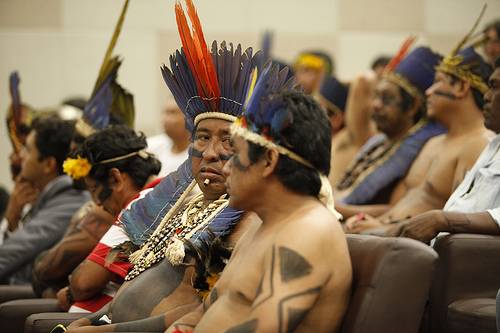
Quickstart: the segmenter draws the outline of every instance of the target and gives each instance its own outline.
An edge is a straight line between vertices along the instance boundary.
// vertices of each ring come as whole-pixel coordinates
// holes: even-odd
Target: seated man
[[[462,182],[453,193],[442,210],[433,210],[419,215],[393,226],[389,226],[385,233],[390,236],[403,236],[413,238],[427,243],[441,232],[491,234],[496,235],[500,234],[500,185],[498,181],[500,173],[500,57],[495,64],[495,70],[489,80],[489,88],[485,94],[484,117],[485,126],[497,134],[490,142]]]
[[[405,176],[424,145],[428,140],[444,131],[441,125],[426,120],[425,91],[432,83],[434,72],[433,68],[438,64],[440,56],[425,47],[418,47],[398,63],[394,62],[390,64],[384,78],[376,84],[375,95],[372,101],[372,116],[378,129],[382,134],[372,137],[362,148],[360,152],[335,187],[335,195],[343,203],[338,205],[339,211],[347,218],[358,210],[348,205],[382,204],[382,209],[387,209],[388,205],[396,200],[392,197],[395,187]],[[380,207],[375,206],[376,211],[380,211]]]
[[[146,139],[143,135],[139,135],[125,125],[114,125],[99,131],[87,138],[78,152],[78,159],[68,159],[65,163],[65,171],[75,179],[84,177],[86,185],[95,203],[116,218],[124,208],[139,196],[139,192],[159,173],[161,165],[157,159],[145,151],[147,147]],[[62,289],[58,294],[59,303],[65,311],[71,306],[70,312],[95,312],[112,299],[118,287],[122,283],[130,268],[127,258],[119,257],[107,259],[110,249],[130,240],[119,226],[112,226],[84,261],[80,263],[70,276],[68,287]]]
[[[171,59],[171,68],[162,67],[164,78],[186,118],[186,126],[192,135],[189,159],[175,173],[168,176],[142,199],[131,204],[130,208],[121,214],[119,221],[135,244],[142,245],[140,250],[129,258],[135,265],[111,303],[100,311],[92,315],[74,322],[69,326],[70,332],[101,332],[145,330],[161,332],[165,330],[172,322],[199,305],[201,301],[201,295],[206,294],[212,276],[220,271],[222,267],[212,267],[209,260],[211,255],[208,251],[214,237],[230,248],[245,229],[245,223],[252,223],[256,221],[242,217],[243,212],[227,206],[225,178],[221,169],[232,154],[229,125],[242,111],[246,88],[250,82],[250,74],[260,59],[258,54],[253,57],[251,49],[241,52],[241,46],[229,49],[224,42],[219,47],[214,42],[211,53],[204,54],[203,73],[214,73],[218,79],[214,82],[200,73],[185,53],[178,51]],[[178,24],[182,29],[188,29],[181,6],[176,5]],[[238,71],[234,72],[235,67],[221,66],[215,67],[213,62],[222,63],[222,59],[230,59],[234,64],[239,62]],[[182,39],[184,50],[193,46],[193,38]],[[187,197],[196,186],[202,191],[191,199]],[[197,37],[205,46],[201,31],[196,31]],[[225,84],[227,79],[238,83],[234,85]],[[210,88],[211,92],[201,91],[201,86]],[[189,0],[188,11],[195,11]],[[187,87],[200,87],[194,92]],[[107,325],[101,325],[109,321],[110,317],[113,323]],[[197,16],[191,12],[190,17]]]
[[[9,282],[13,284],[30,283],[33,261],[39,253],[51,247],[63,236],[72,216],[88,199],[87,193],[73,188],[71,179],[63,174],[62,165],[69,150],[74,128],[74,123],[64,121],[56,117],[40,117],[33,122],[32,129],[27,138],[25,146],[22,151],[22,165],[20,177],[31,183],[40,193],[37,199],[33,204],[30,212],[23,217],[24,221],[20,221],[21,215],[6,215],[10,225],[23,223],[23,227],[7,235],[7,239],[0,246],[0,281]]]
[[[488,89],[486,83],[491,70],[482,57],[471,48],[466,48],[457,54],[454,59],[447,57],[438,66],[434,84],[427,90],[429,109],[429,113],[449,130],[447,134],[431,139],[417,159],[403,183],[395,192],[402,193],[402,198],[387,212],[375,219],[367,215],[359,215],[352,218],[347,222],[346,227],[349,232],[360,232],[367,229],[377,227],[383,224],[408,218],[433,209],[442,209],[448,199],[474,163],[491,136],[491,132],[484,127],[484,119],[482,113],[484,102],[482,94]]]
[[[36,295],[43,298],[56,298],[56,293],[68,284],[68,277],[71,273],[85,258],[97,244],[99,240],[107,231],[115,219],[108,213],[91,201],[89,201],[74,214],[64,236],[55,246],[39,255],[35,261],[33,272],[33,278],[32,285]]]
[[[321,194],[322,185],[330,186],[326,176],[329,172],[331,133],[325,113],[313,100],[302,93],[289,89],[275,66],[265,68],[242,117],[232,126],[235,154],[224,169],[227,176],[228,191],[231,195],[231,204],[239,208],[256,212],[262,220],[261,226],[246,233],[240,240],[228,264],[203,305],[171,326],[169,332],[202,332],[292,332],[296,331],[333,332],[339,328],[350,297],[351,267],[346,240],[341,227],[334,214],[333,204],[330,212],[318,198]]]

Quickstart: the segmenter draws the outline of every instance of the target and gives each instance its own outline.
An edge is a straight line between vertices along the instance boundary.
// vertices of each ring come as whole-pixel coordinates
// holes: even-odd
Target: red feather
[[[399,50],[396,54],[386,66],[384,70],[386,72],[390,72],[394,70],[404,58],[407,54],[409,50],[414,43],[417,37],[413,36],[409,36],[411,37],[406,38]]]
[[[175,6],[176,16],[179,33],[188,64],[196,81],[196,84],[199,95],[205,98],[215,98],[209,102],[216,110],[219,100],[220,94],[220,90],[217,77],[217,73],[205,41],[202,28],[195,8],[191,0],[186,0],[187,10],[189,17],[193,27],[192,32],[189,26],[183,9],[178,1]]]

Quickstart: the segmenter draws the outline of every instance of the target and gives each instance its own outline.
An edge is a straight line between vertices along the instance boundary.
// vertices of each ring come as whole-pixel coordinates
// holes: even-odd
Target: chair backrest
[[[375,236],[355,235],[346,235],[353,268],[353,277],[352,294],[349,307],[343,321],[341,331],[343,333],[389,333],[393,332],[418,333],[428,296],[432,278],[438,256],[432,248],[422,243],[406,238],[384,238]]]

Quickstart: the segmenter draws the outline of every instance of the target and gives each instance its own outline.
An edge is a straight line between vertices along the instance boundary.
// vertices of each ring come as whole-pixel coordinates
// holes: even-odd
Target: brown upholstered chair
[[[347,239],[353,267],[353,287],[351,300],[341,328],[341,333],[418,333],[438,256],[432,248],[414,240],[403,238],[385,238],[363,235],[347,235]]]
[[[417,333],[426,302],[437,257],[436,253],[429,247],[419,242],[403,238],[382,238],[373,236],[353,235],[347,235],[348,244],[353,266],[353,287],[351,301],[342,325],[341,333]],[[59,323],[67,323],[71,321],[65,321],[69,314],[38,314],[27,317],[25,333],[39,333],[43,332]]]
[[[17,299],[23,299],[32,298],[36,297],[36,296],[31,285],[0,285],[0,304],[9,301]]]
[[[14,300],[0,304],[0,331],[12,333],[23,333],[26,318],[33,313],[62,311],[58,307],[56,299],[40,299],[32,299]]]
[[[438,238],[434,246],[440,257],[430,294],[429,311],[429,318],[430,332],[434,333],[489,332],[496,333],[495,298],[500,286],[500,237],[493,236],[466,234],[455,234]]]

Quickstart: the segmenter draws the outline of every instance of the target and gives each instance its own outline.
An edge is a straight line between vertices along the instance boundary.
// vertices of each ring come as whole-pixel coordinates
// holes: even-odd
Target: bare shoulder
[[[330,252],[338,246],[342,248],[345,244],[345,235],[339,222],[333,214],[321,204],[317,203],[313,208],[309,209],[299,216],[288,221],[285,226],[276,236],[276,242],[283,244],[290,244],[299,248],[306,248],[314,252]]]
[[[227,240],[230,246],[234,247],[234,252],[237,252],[237,249],[242,246],[241,244],[248,243],[253,237],[261,225],[262,221],[256,213],[252,212],[245,212],[244,214],[233,231],[230,235]]]

